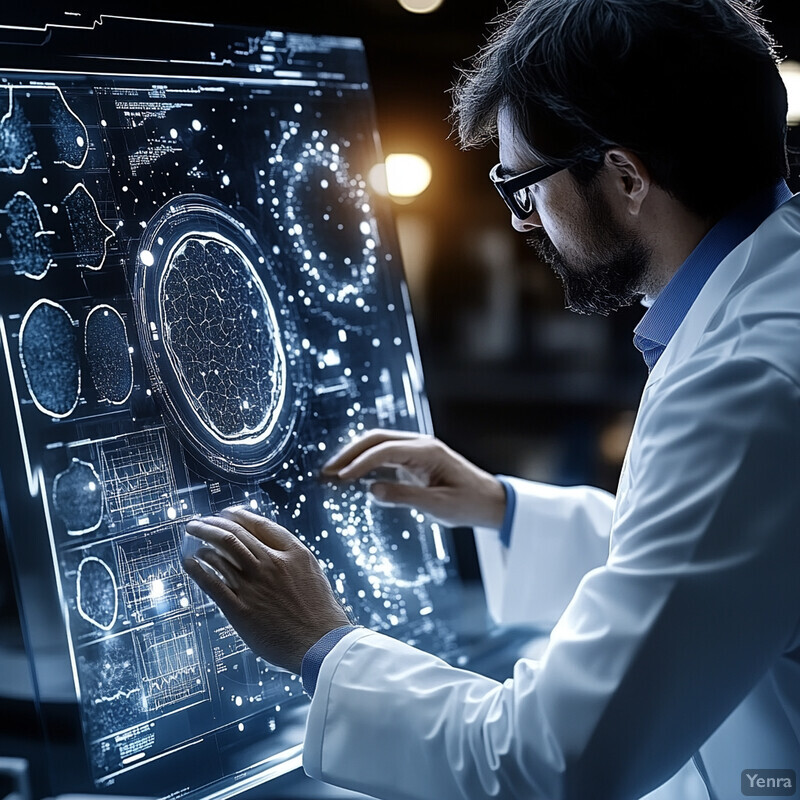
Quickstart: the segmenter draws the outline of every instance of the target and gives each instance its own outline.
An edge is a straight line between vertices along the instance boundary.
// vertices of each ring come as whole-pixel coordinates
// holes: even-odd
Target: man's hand
[[[448,525],[476,525],[500,528],[505,511],[505,492],[499,481],[492,475],[478,468],[434,437],[416,433],[378,429],[369,431],[353,440],[323,466],[322,475],[342,481],[357,480],[380,468],[393,467],[398,469],[398,478],[396,482],[378,481],[371,484],[370,491],[380,503],[410,506],[429,513]]]
[[[314,555],[294,536],[276,523],[240,507],[232,507],[212,516],[187,522],[186,532],[206,543],[194,555],[183,554],[183,566],[200,588],[215,601],[229,622],[255,654],[275,665],[299,674],[303,657],[308,649],[328,632],[351,622],[332,590]]]

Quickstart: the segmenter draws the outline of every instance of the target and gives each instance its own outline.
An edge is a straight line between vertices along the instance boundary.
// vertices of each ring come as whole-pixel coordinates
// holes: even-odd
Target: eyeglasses
[[[543,165],[514,176],[502,176],[502,167],[499,162],[490,170],[489,177],[500,195],[512,213],[521,220],[525,220],[534,212],[535,204],[531,187],[535,184],[565,169],[570,165],[564,166]]]

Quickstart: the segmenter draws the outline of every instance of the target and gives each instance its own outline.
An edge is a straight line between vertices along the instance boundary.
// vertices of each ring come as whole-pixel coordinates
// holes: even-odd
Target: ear
[[[613,190],[618,192],[617,198],[621,202],[628,213],[634,216],[638,215],[645,199],[651,187],[651,180],[649,172],[639,157],[629,150],[621,148],[614,148],[607,151],[605,155],[605,165]]]

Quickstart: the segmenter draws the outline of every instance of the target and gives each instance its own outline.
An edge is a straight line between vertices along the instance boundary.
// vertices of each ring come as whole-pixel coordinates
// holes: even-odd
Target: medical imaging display
[[[371,426],[429,432],[430,424],[407,293],[387,201],[372,192],[365,176],[381,161],[365,55],[358,39],[105,16],[97,21],[0,32],[0,302],[3,525],[13,558],[28,643],[46,727],[49,702],[68,685],[86,761],[70,766],[76,783],[56,783],[57,790],[159,796],[227,796],[298,764],[307,699],[297,678],[256,658],[180,565],[187,520],[241,503],[294,531],[321,561],[336,593],[358,622],[447,656],[456,644],[443,609],[457,576],[451,557],[450,533],[416,510],[375,505],[366,482],[338,486],[319,479],[320,465],[341,445]]]

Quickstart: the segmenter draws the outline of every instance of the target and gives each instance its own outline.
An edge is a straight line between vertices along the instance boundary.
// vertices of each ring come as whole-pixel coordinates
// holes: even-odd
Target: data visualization
[[[416,510],[377,506],[364,483],[336,485],[320,480],[320,467],[336,449],[369,427],[431,430],[407,291],[386,201],[373,193],[365,177],[380,160],[365,54],[359,39],[112,17],[84,20],[74,14],[69,24],[0,30],[0,404],[4,428],[0,465],[4,530],[9,541],[46,730],[55,729],[47,711],[54,699],[71,701],[85,759],[66,777],[54,773],[54,792],[170,796],[228,796],[298,764],[307,699],[297,678],[254,657],[220,612],[183,572],[180,557],[186,521],[239,503],[275,519],[299,537],[321,562],[334,590],[358,622],[447,656],[456,646],[446,610],[451,588],[459,581],[450,556],[450,533]]]

